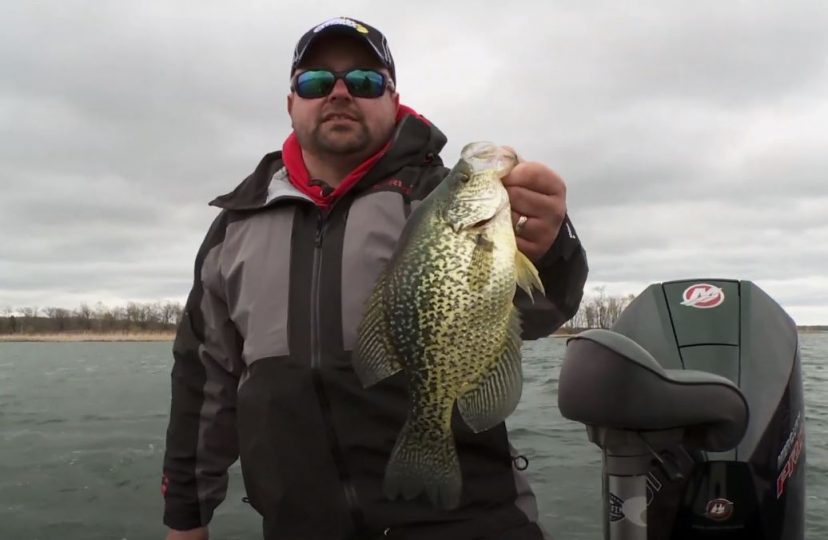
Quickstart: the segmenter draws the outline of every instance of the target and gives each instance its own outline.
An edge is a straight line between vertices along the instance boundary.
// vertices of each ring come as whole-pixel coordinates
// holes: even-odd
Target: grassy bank
[[[175,335],[174,331],[154,331],[150,332],[113,332],[109,333],[81,332],[51,333],[30,333],[4,334],[0,335],[0,342],[135,342],[158,341],[172,341]]]

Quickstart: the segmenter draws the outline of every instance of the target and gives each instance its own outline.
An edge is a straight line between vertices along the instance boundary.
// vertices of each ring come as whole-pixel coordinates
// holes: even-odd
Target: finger
[[[561,198],[538,193],[522,187],[511,187],[506,189],[509,195],[511,209],[517,213],[533,217],[552,217],[559,209],[563,204]]]
[[[532,260],[537,261],[545,254],[546,250],[537,243],[530,241],[518,236],[516,240],[517,249]]]
[[[522,234],[525,230],[525,225],[528,221],[530,219],[527,215],[519,213],[512,209],[511,213],[511,217],[513,228],[516,234]],[[526,218],[523,223],[524,224],[519,225],[519,222],[522,217]]]
[[[517,222],[521,215],[513,211],[512,216],[513,227],[517,238],[520,238],[527,242],[540,245],[545,249],[549,247],[558,236],[563,220],[557,221],[553,219],[527,217],[518,230]]]
[[[526,216],[527,218],[519,229],[514,231],[517,236],[531,242],[544,242],[550,239],[553,233],[551,223],[546,220],[538,218]],[[513,212],[513,228],[517,226],[517,220],[521,217]]]
[[[503,184],[508,187],[511,186],[520,186],[541,193],[549,195],[565,195],[566,187],[562,179],[555,173],[540,163],[528,162],[517,164],[508,175],[503,178]]]

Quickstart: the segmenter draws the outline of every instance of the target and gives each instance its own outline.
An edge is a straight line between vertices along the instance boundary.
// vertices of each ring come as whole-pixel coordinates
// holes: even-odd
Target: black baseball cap
[[[301,37],[296,46],[291,67],[291,77],[312,44],[321,36],[335,33],[357,37],[369,45],[383,66],[388,69],[392,80],[396,83],[396,76],[393,58],[389,49],[386,37],[377,29],[365,23],[352,18],[344,17],[339,17],[325,21],[311,29]]]

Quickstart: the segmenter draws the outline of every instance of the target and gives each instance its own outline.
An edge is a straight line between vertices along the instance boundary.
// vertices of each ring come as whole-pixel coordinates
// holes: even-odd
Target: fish
[[[521,361],[521,319],[513,299],[519,286],[533,299],[533,288],[545,292],[535,265],[517,248],[508,193],[502,180],[519,161],[513,149],[482,140],[465,145],[455,166],[410,215],[394,250],[371,290],[358,330],[352,363],[357,376],[366,389],[402,371],[408,388],[408,411],[384,471],[383,492],[389,500],[425,497],[433,506],[449,510],[459,507],[462,494],[462,477],[452,425],[455,403],[465,424],[476,434],[502,423],[515,409],[521,397],[523,380]]]

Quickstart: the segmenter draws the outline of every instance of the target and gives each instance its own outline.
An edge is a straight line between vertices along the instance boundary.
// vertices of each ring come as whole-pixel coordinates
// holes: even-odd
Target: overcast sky
[[[77,307],[79,303],[184,300],[190,288],[194,255],[216,211],[207,201],[234,188],[268,152],[280,148],[291,127],[285,110],[289,65],[294,43],[306,29],[340,14],[361,19],[385,32],[397,64],[401,100],[435,122],[450,138],[442,157],[451,166],[465,142],[484,139],[514,146],[526,159],[544,161],[567,181],[569,211],[591,261],[588,290],[603,286],[609,294],[639,293],[648,283],[691,277],[718,277],[753,280],[783,305],[799,324],[828,323],[828,3],[740,1],[566,2],[415,2],[166,1],[0,1],[0,306]]]

